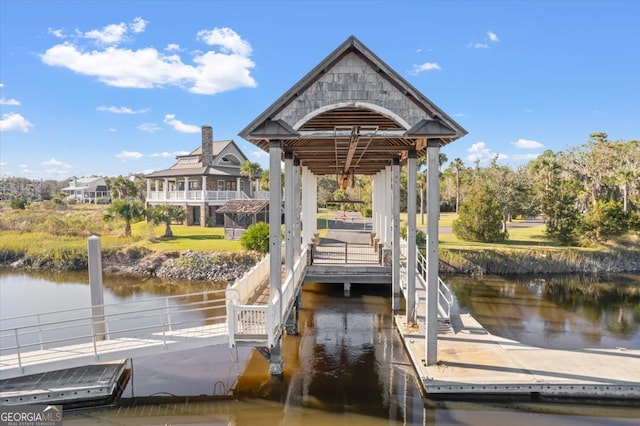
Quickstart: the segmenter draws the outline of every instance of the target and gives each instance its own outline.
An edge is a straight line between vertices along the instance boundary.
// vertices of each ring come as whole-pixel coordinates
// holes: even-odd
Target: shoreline
[[[256,252],[187,251],[178,252],[157,252],[147,251],[142,253],[138,250],[131,252],[102,252],[102,266],[104,274],[125,275],[142,278],[154,277],[164,280],[176,280],[232,282],[241,277],[259,261],[262,255]],[[48,272],[71,272],[88,270],[88,262],[86,254],[73,257],[62,263],[53,255],[49,257],[44,256],[34,259],[24,255],[8,254],[4,251],[0,251],[0,268],[19,271]]]
[[[490,249],[471,250],[457,249],[440,249],[440,274],[481,276],[486,275],[553,274],[607,274],[640,272],[640,249],[614,249],[607,251],[582,251],[570,249],[554,250],[543,248],[523,250],[507,249],[502,250]],[[169,280],[181,279],[195,281],[223,281],[232,282],[254,266],[263,255],[259,253],[242,251],[234,252],[208,251],[156,252],[148,250],[133,250],[129,251],[102,251],[102,265],[105,273],[127,275],[144,278],[153,277]],[[21,271],[41,271],[59,272],[87,270],[87,253],[78,253],[72,256],[61,256],[56,253],[41,253],[35,258],[6,250],[0,250],[0,267]]]

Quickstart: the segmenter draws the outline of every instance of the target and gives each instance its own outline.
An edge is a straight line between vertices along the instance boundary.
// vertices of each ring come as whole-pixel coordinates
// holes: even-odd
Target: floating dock
[[[428,367],[425,362],[425,335],[416,327],[406,327],[406,316],[395,316],[395,322],[416,371],[426,397],[430,399],[504,401],[513,400],[579,402],[595,404],[640,406],[640,350],[628,348],[601,349],[559,350],[528,346],[519,342],[491,335],[470,314],[460,314],[455,318],[453,332],[438,334],[438,362]]]
[[[30,375],[0,380],[0,405],[51,404],[62,405],[66,408],[75,408],[91,406],[107,405],[117,401],[129,380],[130,376],[128,360],[121,360],[111,362]]]

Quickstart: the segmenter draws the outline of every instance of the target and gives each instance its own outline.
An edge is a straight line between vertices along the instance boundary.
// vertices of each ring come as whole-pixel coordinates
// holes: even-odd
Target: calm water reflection
[[[134,359],[134,380],[124,392],[123,406],[131,402],[129,398],[135,389],[135,396],[159,395],[214,395],[239,374],[236,400],[193,403],[160,403],[91,411],[65,415],[65,425],[106,424],[138,425],[143,424],[318,425],[332,424],[365,425],[385,424],[492,425],[610,425],[635,424],[640,413],[637,409],[619,408],[526,405],[499,405],[460,403],[425,404],[417,385],[415,375],[396,332],[392,326],[388,289],[380,287],[352,287],[351,298],[345,298],[341,286],[313,285],[304,286],[299,336],[284,336],[283,343],[285,374],[281,380],[274,380],[269,376],[266,361],[254,351],[233,353],[226,348]],[[547,334],[560,341],[559,333],[571,334],[578,327],[602,325],[598,345],[638,346],[637,291],[640,287],[636,278],[630,278],[630,298],[624,299],[622,321],[630,321],[627,312],[630,308],[633,325],[609,329],[609,310],[590,308],[579,298],[562,306],[544,294],[550,286],[512,280],[485,279],[479,282],[453,280],[460,302],[470,310],[478,309],[479,319],[495,332],[501,329],[511,337],[534,335],[540,331],[527,332],[527,327],[552,328]],[[42,295],[50,299],[36,306],[49,306],[53,299],[82,300],[82,307],[88,300],[88,285],[83,282],[48,283],[18,284],[19,276],[0,274],[0,297],[4,316],[5,305],[30,303]],[[197,291],[188,283],[153,283],[148,292],[137,283],[108,278],[105,282],[111,301],[158,296],[164,291]],[[551,293],[562,293],[565,301],[570,290],[555,290]],[[230,361],[232,357],[240,360],[236,366]],[[554,321],[569,324],[560,328]],[[491,306],[483,311],[483,304]]]
[[[449,281],[456,294],[460,307],[467,310],[491,333],[532,345],[551,348],[572,349],[589,347],[608,348],[624,347],[640,349],[640,277],[636,275],[621,275],[605,279],[590,277],[518,277],[510,279],[487,277],[477,279],[466,277],[451,277]]]

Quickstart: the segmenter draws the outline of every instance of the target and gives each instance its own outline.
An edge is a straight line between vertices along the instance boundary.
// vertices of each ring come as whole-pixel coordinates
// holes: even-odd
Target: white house
[[[76,200],[81,203],[97,203],[100,199],[109,200],[110,198],[110,193],[109,188],[106,184],[104,178],[100,177],[86,177],[80,178],[72,177],[69,186],[61,189],[67,194],[67,200]]]
[[[211,126],[202,126],[202,145],[187,155],[176,156],[176,163],[169,168],[145,175],[147,182],[147,206],[171,204],[182,205],[186,212],[186,224],[205,226],[222,222],[222,216],[216,217],[216,210],[230,200],[243,199],[268,199],[268,193],[259,191],[251,191],[248,177],[241,174],[239,166],[248,159],[238,147],[233,140],[213,141],[213,131]]]

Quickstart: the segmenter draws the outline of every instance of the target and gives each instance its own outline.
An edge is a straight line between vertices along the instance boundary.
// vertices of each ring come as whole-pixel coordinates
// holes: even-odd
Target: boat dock
[[[453,332],[438,334],[438,363],[427,366],[425,362],[425,337],[417,327],[407,327],[405,316],[395,316],[396,325],[416,371],[425,396],[432,399],[465,400],[497,400],[501,401],[518,400],[580,402],[608,405],[625,405],[640,406],[640,350],[626,348],[602,349],[560,350],[528,346],[519,342],[492,335],[486,330],[469,314],[460,314],[452,318]]]
[[[129,380],[130,376],[129,364],[127,360],[119,360],[110,362],[90,365],[6,379],[0,381],[0,405],[49,404],[64,405],[65,408],[76,408],[90,406],[107,405],[117,401]]]

